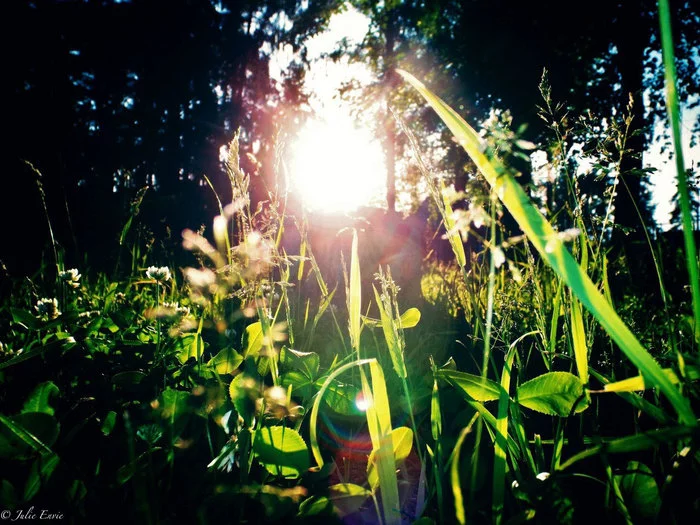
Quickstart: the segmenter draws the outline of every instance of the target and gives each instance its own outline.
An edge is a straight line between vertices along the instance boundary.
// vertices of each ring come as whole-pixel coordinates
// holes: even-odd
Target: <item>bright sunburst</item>
[[[292,157],[290,167],[291,189],[308,209],[325,212],[344,213],[381,199],[385,191],[385,166],[381,147],[369,130],[355,127],[350,117],[334,110],[332,120],[322,121],[314,120],[305,125],[292,147]]]

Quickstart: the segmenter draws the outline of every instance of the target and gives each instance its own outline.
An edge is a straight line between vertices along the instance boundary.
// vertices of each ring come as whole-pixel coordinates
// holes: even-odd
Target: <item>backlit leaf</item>
[[[293,429],[280,426],[264,427],[256,431],[253,444],[253,451],[256,458],[271,474],[293,478],[298,477],[310,467],[309,453],[305,442],[298,432]]]
[[[52,382],[50,381],[39,384],[34,390],[25,403],[22,409],[21,413],[34,412],[41,412],[50,415],[54,415],[54,409],[49,404],[49,399],[58,395],[59,391],[58,387]]]
[[[550,372],[539,376],[519,386],[517,390],[517,400],[521,405],[533,410],[549,415],[554,415],[562,417],[566,417],[573,413],[582,412],[587,406],[583,386],[579,378],[568,372]]]
[[[442,369],[436,371],[436,377],[446,381],[461,391],[471,399],[482,402],[499,400],[502,389],[499,384],[495,382],[485,378],[471,374],[454,370]]]

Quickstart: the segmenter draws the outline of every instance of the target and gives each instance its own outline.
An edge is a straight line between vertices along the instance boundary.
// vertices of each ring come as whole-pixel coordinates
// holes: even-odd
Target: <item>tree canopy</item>
[[[62,239],[78,253],[119,229],[139,188],[149,186],[151,222],[174,230],[204,221],[216,210],[207,179],[219,188],[224,178],[219,154],[236,129],[241,129],[244,168],[254,174],[254,197],[262,201],[275,168],[275,140],[284,122],[299,122],[312,87],[304,84],[307,38],[324,30],[333,14],[349,7],[339,0],[306,2],[301,0],[223,1],[193,0],[53,1],[11,2],[5,9],[17,30],[9,60],[8,77],[10,81],[9,128],[10,173],[6,194],[26,211],[22,227],[10,233],[4,261],[20,260],[39,244],[24,232],[45,232],[43,207],[36,183],[44,185],[45,205]],[[374,2],[358,0],[349,3],[370,19],[370,31],[358,48],[329,50],[330,59],[349,54],[373,67],[379,79],[374,87],[363,86],[350,99],[366,105],[366,90],[373,89],[375,131],[383,139],[387,160],[387,203],[394,208],[396,170],[403,156],[404,139],[396,129],[392,109],[405,118],[407,113],[427,123],[424,129],[434,129],[436,119],[408,97],[395,76],[397,66],[413,70],[470,119],[483,121],[494,106],[509,110],[515,125],[528,124],[527,137],[537,141],[544,129],[537,114],[541,98],[538,88],[543,70],[547,69],[554,99],[562,101],[571,114],[592,111],[607,116],[623,113],[632,95],[633,128],[641,131],[628,137],[624,173],[633,198],[643,203],[641,156],[653,138],[653,123],[661,118],[662,102],[654,1],[612,3],[600,0],[581,6],[574,16],[551,0],[526,4],[512,0],[456,2],[451,0]],[[697,66],[700,19],[688,0],[675,3],[674,15],[682,100],[690,107],[699,103]],[[279,82],[270,77],[269,63],[274,51],[289,43],[299,58]],[[639,223],[630,198],[620,191],[615,213],[617,222],[634,228]],[[442,159],[460,181],[466,160],[444,137]],[[399,168],[404,179],[409,168],[405,161]]]

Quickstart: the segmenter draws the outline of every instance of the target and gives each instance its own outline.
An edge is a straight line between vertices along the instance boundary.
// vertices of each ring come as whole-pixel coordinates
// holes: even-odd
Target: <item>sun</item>
[[[327,213],[348,213],[360,207],[380,203],[385,194],[385,165],[381,146],[369,129],[356,126],[350,116],[337,111],[323,120],[310,120],[299,133],[291,148],[291,159],[289,170],[291,191],[307,209]]]

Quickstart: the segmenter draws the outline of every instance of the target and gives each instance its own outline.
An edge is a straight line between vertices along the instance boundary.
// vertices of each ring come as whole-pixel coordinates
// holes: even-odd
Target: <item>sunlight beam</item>
[[[348,213],[362,206],[381,204],[385,192],[385,165],[381,146],[369,129],[356,127],[350,117],[340,111],[336,110],[324,120],[312,120],[305,125],[292,145],[292,157],[290,166],[291,190],[307,209],[329,213]]]

